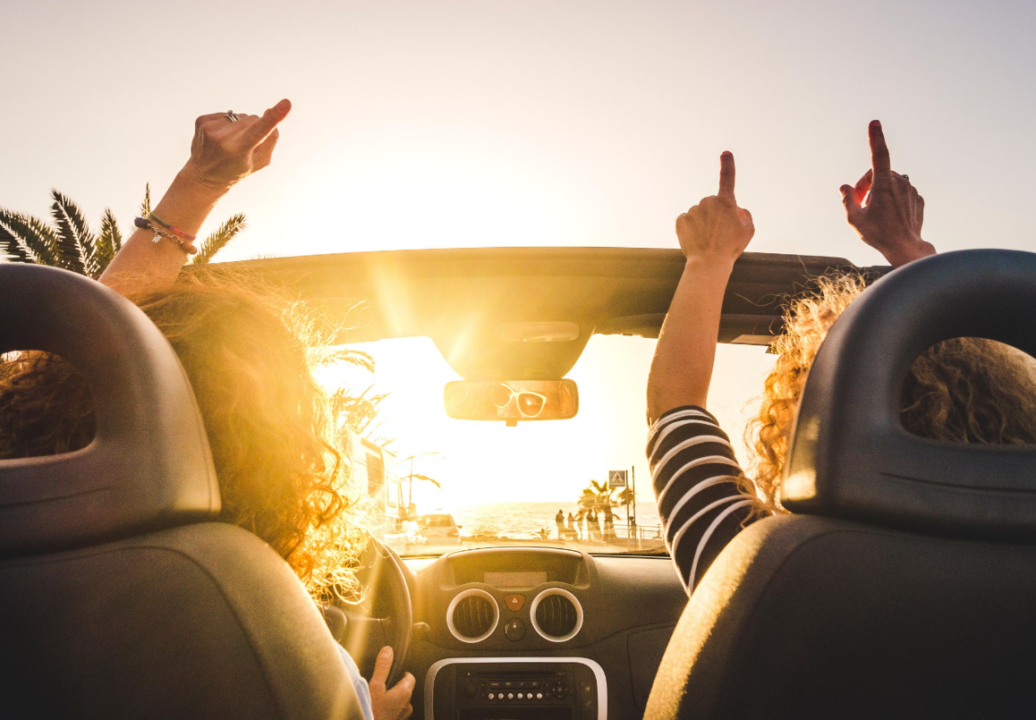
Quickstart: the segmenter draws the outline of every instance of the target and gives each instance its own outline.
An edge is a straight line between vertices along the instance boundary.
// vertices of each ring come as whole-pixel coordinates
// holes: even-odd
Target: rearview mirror
[[[509,425],[515,425],[517,421],[570,419],[578,413],[578,389],[574,380],[557,380],[487,381],[455,381],[447,384],[444,391],[444,404],[448,416],[455,419],[480,420],[504,420]]]

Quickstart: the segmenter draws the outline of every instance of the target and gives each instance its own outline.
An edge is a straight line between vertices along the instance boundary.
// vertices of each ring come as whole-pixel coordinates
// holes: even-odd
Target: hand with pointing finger
[[[889,152],[880,122],[876,120],[870,123],[869,134],[872,159],[872,168],[866,172],[854,186],[843,185],[841,189],[848,222],[866,243],[879,251],[892,266],[897,267],[936,252],[933,246],[921,238],[921,228],[923,223],[924,201],[906,176],[892,171]]]
[[[291,103],[285,99],[266,111],[262,116],[217,113],[201,116],[196,120],[190,158],[177,175],[151,215],[186,235],[195,235],[216,205],[235,183],[269,165],[279,137],[278,125],[291,110]],[[146,286],[166,286],[175,281],[188,255],[180,246],[171,242],[155,242],[156,234],[151,230],[140,226],[125,242],[100,278],[101,282],[123,294],[135,292]]]
[[[719,194],[704,199],[676,219],[676,231],[686,262],[662,326],[648,378],[647,391],[647,418],[652,425],[666,412],[684,406],[706,407],[720,326],[723,302],[734,264],[752,238],[755,230],[751,214],[738,206],[734,195],[735,163],[732,153],[724,152],[720,158]]]
[[[224,192],[239,181],[270,164],[272,154],[279,138],[278,124],[287,116],[291,109],[291,102],[285,99],[268,109],[262,116],[239,114],[236,121],[231,119],[228,113],[217,113],[201,116],[196,120],[190,158],[184,170],[198,183],[213,190]]]
[[[676,230],[680,245],[687,261],[718,262],[731,265],[741,254],[753,236],[755,229],[750,212],[737,206],[734,194],[735,176],[735,164],[733,154],[725,151],[721,156],[721,165],[719,191],[717,195],[704,198],[701,202],[677,218]]]
[[[393,651],[391,647],[385,646],[378,654],[372,676],[369,684],[374,720],[406,720],[412,713],[411,697],[416,682],[414,676],[408,672],[399,680],[393,688],[387,689],[386,684],[392,663]]]

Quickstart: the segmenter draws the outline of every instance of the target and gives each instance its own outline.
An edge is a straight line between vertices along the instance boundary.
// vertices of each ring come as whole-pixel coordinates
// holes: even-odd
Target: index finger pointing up
[[[728,151],[724,151],[720,156],[721,163],[719,189],[718,197],[725,198],[734,201],[735,174],[735,163],[733,155]]]
[[[880,121],[874,119],[869,126],[869,137],[872,156],[873,182],[879,183],[889,179],[891,172],[890,154],[883,134],[883,130]]]
[[[291,103],[286,98],[268,110],[253,124],[248,128],[246,138],[254,147],[263,142],[273,131],[276,127],[287,115],[291,109]]]

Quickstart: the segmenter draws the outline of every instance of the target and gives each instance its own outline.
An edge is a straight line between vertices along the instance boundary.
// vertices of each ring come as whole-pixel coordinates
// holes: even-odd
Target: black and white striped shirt
[[[739,479],[742,474],[728,437],[720,428],[714,416],[701,407],[685,406],[665,412],[649,430],[647,449],[658,510],[664,530],[666,545],[689,595],[719,553],[752,519],[754,500],[740,490]]]

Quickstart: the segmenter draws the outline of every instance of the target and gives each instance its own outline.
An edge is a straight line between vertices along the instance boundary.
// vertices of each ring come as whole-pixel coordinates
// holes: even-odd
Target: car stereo
[[[583,658],[512,658],[495,659],[475,658],[452,658],[437,662],[429,669],[425,683],[425,720],[604,720],[607,716],[606,682],[603,671],[594,661]]]

